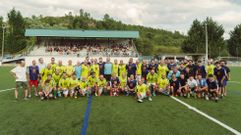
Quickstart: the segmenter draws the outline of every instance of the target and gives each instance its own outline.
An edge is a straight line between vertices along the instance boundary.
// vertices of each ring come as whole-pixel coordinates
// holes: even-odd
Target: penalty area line
[[[0,90],[0,92],[11,91],[9,90],[14,90],[16,88],[10,88],[8,89]]]
[[[171,96],[171,98],[185,106],[191,110],[192,110],[197,113],[207,118],[212,121],[228,130],[237,135],[241,135],[241,133],[233,128],[229,126],[214,118],[201,111],[190,105],[182,101],[175,97]]]

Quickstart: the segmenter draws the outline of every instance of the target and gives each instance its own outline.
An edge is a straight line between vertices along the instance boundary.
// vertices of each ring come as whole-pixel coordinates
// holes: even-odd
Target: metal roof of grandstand
[[[61,29],[26,29],[25,34],[25,36],[45,37],[74,37],[91,38],[138,38],[139,36],[139,31],[119,31],[97,30],[79,30]]]

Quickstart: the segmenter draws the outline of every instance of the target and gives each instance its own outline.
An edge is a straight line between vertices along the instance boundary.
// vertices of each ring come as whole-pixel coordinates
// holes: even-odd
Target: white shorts
[[[147,97],[146,92],[140,93],[141,96],[140,99],[146,98]]]
[[[81,89],[81,92],[84,94],[88,93],[87,92],[87,90],[85,89]]]
[[[66,95],[68,95],[69,91],[67,90],[63,90],[63,94]]]

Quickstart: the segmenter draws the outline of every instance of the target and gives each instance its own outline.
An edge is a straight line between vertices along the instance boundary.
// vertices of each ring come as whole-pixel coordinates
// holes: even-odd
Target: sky
[[[62,16],[70,12],[70,11],[77,14],[80,8],[90,13],[92,17],[98,19],[102,19],[105,13],[107,13],[112,17],[125,23],[131,24],[135,24],[153,27],[167,30],[172,31],[179,31],[184,34],[186,34],[192,23],[194,19],[204,20],[207,16],[212,18],[220,24],[222,24],[225,30],[224,38],[228,40],[230,31],[234,29],[237,24],[241,24],[241,0],[0,0],[0,15],[6,18],[6,14],[14,7],[18,10],[20,10],[23,16],[41,15],[48,16]]]

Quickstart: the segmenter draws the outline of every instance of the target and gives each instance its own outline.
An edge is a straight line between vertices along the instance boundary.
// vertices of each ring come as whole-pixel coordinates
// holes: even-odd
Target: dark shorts
[[[16,82],[16,88],[18,88],[22,87],[23,89],[27,89],[28,87],[28,86],[27,82],[17,81]]]
[[[104,78],[108,81],[110,81],[111,77],[111,75],[104,75]]]
[[[223,87],[225,85],[221,83],[221,80],[218,80],[218,85],[219,87]],[[224,82],[225,84],[225,81]]]

